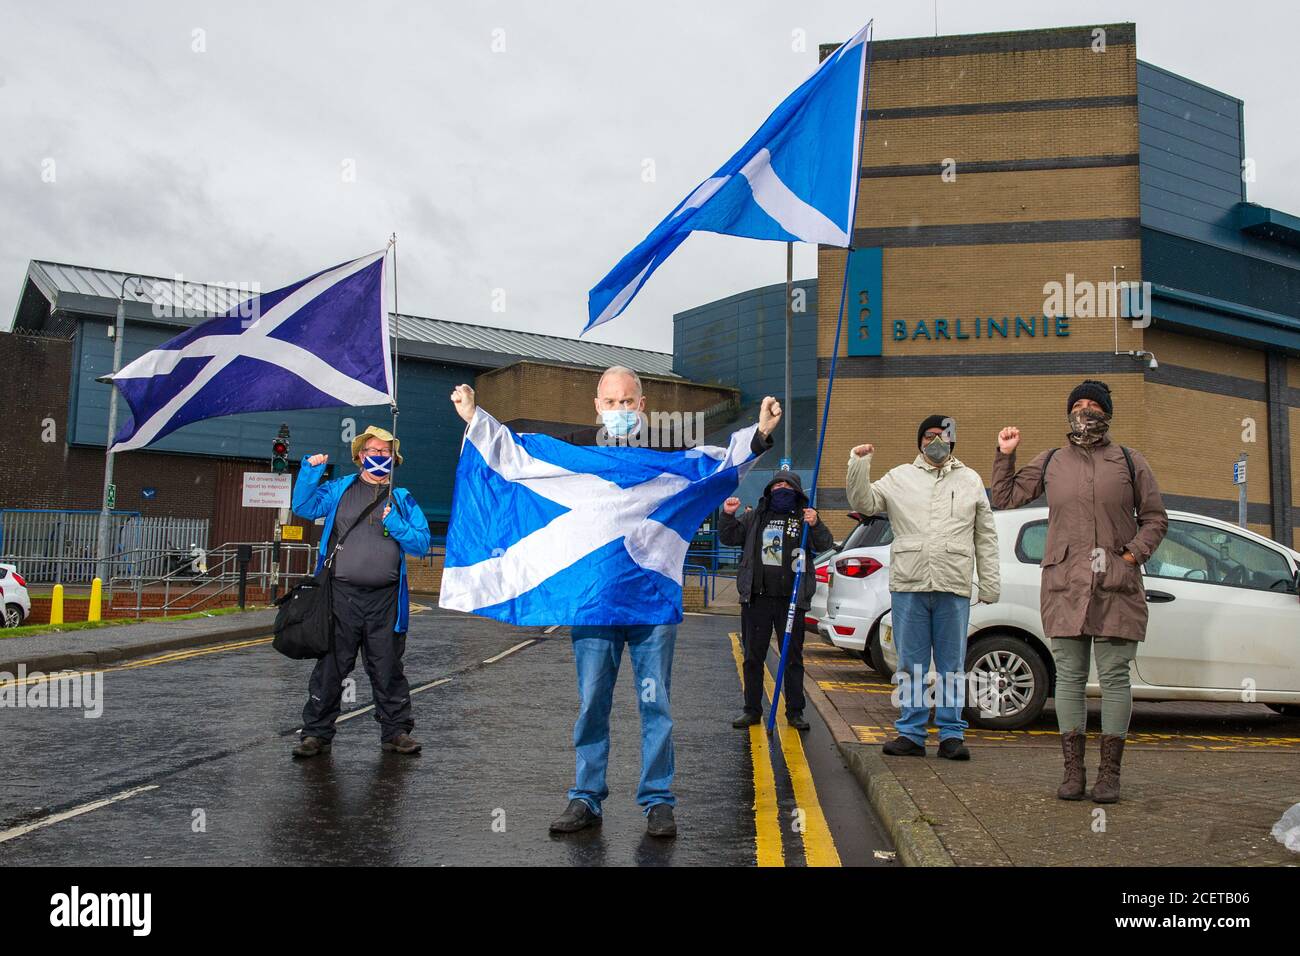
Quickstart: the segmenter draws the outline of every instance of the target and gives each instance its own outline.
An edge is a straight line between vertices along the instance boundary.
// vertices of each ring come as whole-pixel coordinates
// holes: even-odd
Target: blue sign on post
[[[882,304],[883,280],[883,250],[879,248],[866,248],[850,251],[847,265],[848,271],[847,310],[849,318],[847,354],[853,356],[882,356],[883,309]]]
[[[1245,484],[1246,480],[1246,460],[1237,460],[1233,462],[1233,483],[1237,485]]]

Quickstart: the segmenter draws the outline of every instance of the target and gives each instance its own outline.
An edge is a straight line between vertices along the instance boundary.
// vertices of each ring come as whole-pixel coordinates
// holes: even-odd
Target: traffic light
[[[289,466],[288,454],[290,433],[287,424],[281,424],[278,434],[273,443],[272,471],[277,474],[285,473]]]

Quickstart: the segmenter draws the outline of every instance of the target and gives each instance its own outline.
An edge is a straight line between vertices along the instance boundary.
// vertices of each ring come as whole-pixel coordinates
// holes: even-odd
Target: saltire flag
[[[811,242],[840,247],[850,246],[858,182],[865,70],[870,22],[821,64],[814,74],[783,101],[744,146],[714,174],[698,186],[589,293],[589,317],[583,333],[620,315],[649,277],[693,230],[758,239]]]
[[[458,463],[438,606],[473,613],[517,625],[606,625],[679,623],[682,619],[683,566],[689,542],[706,516],[732,494],[756,460],[751,447],[757,424],[732,434],[728,447],[698,446],[682,452],[623,446],[577,446],[546,435],[513,433],[480,407],[468,426]]]
[[[187,424],[214,417],[248,412],[391,404],[392,378],[388,318],[383,302],[384,250],[339,265],[272,292],[257,295],[224,314],[197,325],[147,353],[109,377],[129,406],[131,415],[115,437],[114,453],[146,447]]]

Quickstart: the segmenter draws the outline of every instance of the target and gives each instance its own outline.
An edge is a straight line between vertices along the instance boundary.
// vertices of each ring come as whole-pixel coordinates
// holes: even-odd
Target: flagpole
[[[848,226],[849,244],[846,248],[844,270],[834,342],[832,350],[822,419],[809,496],[809,507],[815,509],[817,490],[842,330],[849,276],[849,263],[853,249],[853,234],[856,224],[857,202],[861,192],[858,188],[854,194],[854,203]],[[798,597],[806,560],[809,525],[802,520],[801,537],[799,554],[786,621],[778,669],[775,677],[766,729],[770,736],[775,725],[797,608]],[[863,110],[867,110],[872,59],[873,24],[868,25],[866,75],[864,83]],[[855,164],[854,175],[860,175],[861,146]],[[787,393],[787,402],[792,401]]]
[[[394,439],[392,461],[388,486],[388,497],[391,502],[392,490],[395,485],[397,466],[397,430],[398,406],[397,401],[400,324],[400,311],[398,305],[398,284],[397,241],[395,232],[392,232],[389,242],[389,248],[392,253],[392,285],[394,326],[392,352],[392,389],[390,400],[392,421],[390,431]]]

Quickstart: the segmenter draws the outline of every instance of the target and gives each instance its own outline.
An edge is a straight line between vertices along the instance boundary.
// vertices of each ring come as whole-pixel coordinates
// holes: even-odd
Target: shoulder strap
[[[1048,453],[1042,467],[1042,472],[1041,479],[1045,489],[1046,482],[1047,470],[1053,457],[1059,450],[1059,448],[1052,448]]]
[[[348,528],[341,532],[335,545],[326,561],[327,566],[331,563],[335,555],[342,547],[344,542],[354,528],[363,523],[372,511],[377,507],[381,500],[386,500],[387,496],[376,497],[376,498],[362,510],[357,519]]]

